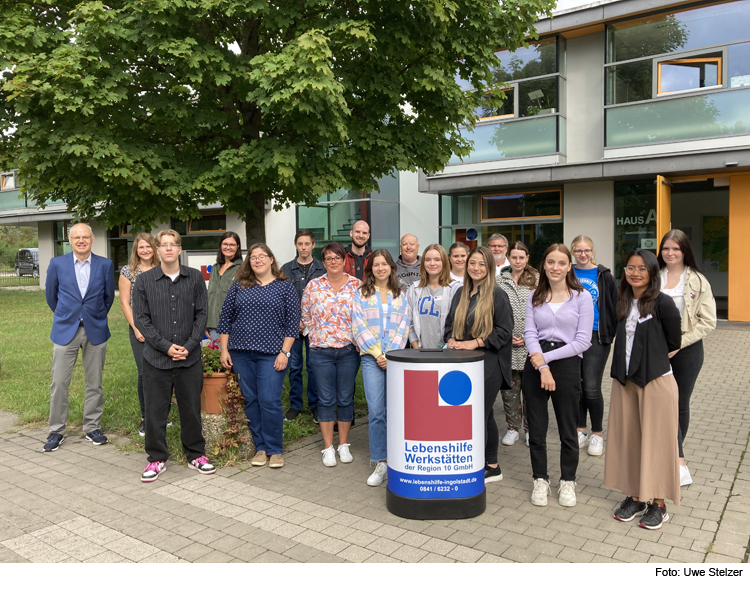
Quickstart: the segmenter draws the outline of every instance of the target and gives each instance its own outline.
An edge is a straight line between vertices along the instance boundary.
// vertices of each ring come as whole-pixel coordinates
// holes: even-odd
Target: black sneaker
[[[44,446],[44,452],[49,452],[57,450],[62,443],[63,443],[65,439],[63,435],[55,433],[50,433],[48,437],[47,441]]]
[[[139,426],[138,431],[139,436],[144,437],[145,437],[145,419],[142,419]]]
[[[90,441],[95,445],[101,445],[106,444],[108,440],[107,438],[100,429],[98,429],[86,434],[86,439]]]
[[[627,497],[614,512],[615,519],[624,522],[630,522],[637,516],[643,515],[646,512],[647,506],[645,502],[636,501],[631,497]]]
[[[649,503],[645,514],[641,519],[639,523],[640,527],[651,530],[656,530],[661,528],[664,522],[669,521],[669,516],[666,509],[666,505],[660,506],[655,503]]]
[[[317,407],[311,410],[312,417],[315,424],[318,424],[319,422],[318,411]]]
[[[503,477],[500,466],[493,468],[486,465],[484,475],[485,480],[485,484],[493,482],[502,481]]]
[[[301,411],[298,409],[294,408],[290,408],[284,416],[284,421],[291,421],[295,420],[300,413]]]

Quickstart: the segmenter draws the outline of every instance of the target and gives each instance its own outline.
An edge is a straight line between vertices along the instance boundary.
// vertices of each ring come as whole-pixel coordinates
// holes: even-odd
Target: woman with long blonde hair
[[[420,266],[420,279],[409,286],[407,293],[407,299],[412,312],[412,323],[409,334],[409,343],[412,348],[437,348],[443,346],[445,322],[450,310],[452,300],[461,283],[452,279],[448,255],[440,244],[430,244],[423,250]]]
[[[157,266],[160,262],[154,237],[149,233],[138,233],[134,239],[130,258],[128,264],[122,267],[118,284],[120,295],[120,304],[124,315],[129,324],[129,334],[131,347],[137,368],[137,393],[139,402],[141,417],[139,428],[139,435],[145,437],[145,409],[143,389],[143,351],[145,338],[135,326],[132,307],[132,296],[136,281],[139,275]]]
[[[460,350],[481,350],[484,354],[484,394],[485,416],[485,483],[500,481],[503,477],[497,459],[499,440],[497,425],[494,418],[493,407],[499,390],[510,388],[513,317],[507,294],[495,283],[495,260],[489,248],[480,246],[472,250],[468,258],[464,283],[458,290],[451,304],[451,309],[445,324],[445,336],[448,348]]]

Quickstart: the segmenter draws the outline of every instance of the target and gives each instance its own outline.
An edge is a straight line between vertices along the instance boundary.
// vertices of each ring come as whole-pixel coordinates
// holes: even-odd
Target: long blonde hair
[[[474,282],[468,271],[468,265],[471,258],[474,254],[480,254],[484,259],[487,271],[487,275],[478,285],[479,300],[474,310],[471,337],[486,339],[492,332],[494,328],[494,290],[496,286],[495,277],[495,260],[493,254],[487,247],[479,246],[470,252],[467,261],[467,270],[462,291],[455,315],[453,326],[453,338],[457,340],[464,340],[464,326],[468,320],[467,316],[470,299],[470,295],[474,288]]]
[[[131,275],[135,275],[139,266],[141,260],[137,252],[139,241],[146,241],[151,246],[152,250],[151,266],[154,267],[160,264],[160,260],[157,251],[157,246],[154,237],[149,233],[140,233],[135,236],[128,266],[130,271]]]
[[[590,258],[590,262],[596,266],[597,262],[595,256],[595,249],[593,241],[591,238],[585,235],[579,235],[572,240],[570,249],[571,253],[574,251],[576,245],[581,242],[585,242],[591,247],[592,253]]]
[[[425,256],[428,251],[433,250],[437,251],[440,256],[442,264],[442,269],[439,278],[439,283],[441,287],[447,287],[453,280],[450,274],[450,269],[451,269],[448,255],[443,246],[439,244],[431,244],[426,247],[422,254],[420,266],[420,280],[417,287],[422,288],[429,284],[429,277],[425,267]]]

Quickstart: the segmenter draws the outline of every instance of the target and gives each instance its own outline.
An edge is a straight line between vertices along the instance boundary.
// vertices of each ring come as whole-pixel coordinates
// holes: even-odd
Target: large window
[[[552,37],[528,44],[528,48],[522,47],[513,52],[502,50],[495,53],[501,65],[493,71],[494,81],[501,88],[500,93],[488,93],[484,95],[484,103],[476,112],[477,125],[473,132],[466,131],[467,136],[475,142],[474,151],[462,161],[469,162],[550,154],[564,152],[564,120],[560,115],[564,113],[565,80],[564,75],[564,62],[565,42],[563,38]],[[469,81],[458,79],[460,86],[468,92],[474,91]],[[454,164],[463,162],[454,155],[449,163]]]
[[[400,227],[399,222],[399,189],[398,172],[394,172],[394,176],[387,176],[379,179],[377,190],[370,192],[359,190],[340,190],[326,194],[320,197],[316,206],[297,206],[297,228],[311,229],[316,237],[315,257],[320,259],[321,250],[326,244],[336,241],[346,246],[351,243],[350,231],[354,223],[360,220],[367,221],[371,230],[370,245],[372,249],[385,248],[389,250],[395,259],[399,254]]]
[[[615,266],[614,273],[616,278],[620,278],[629,255],[636,249],[647,249],[656,252],[657,245],[656,226],[656,186],[653,179],[644,181],[618,181],[614,182],[615,220]]]
[[[750,102],[741,89],[750,85],[750,0],[731,2],[696,7],[682,11],[650,15],[607,25],[606,103],[606,147],[612,147],[724,136],[750,132]]]
[[[538,266],[544,251],[551,244],[563,241],[563,227],[561,213],[561,190],[551,190],[533,191],[511,194],[501,193],[490,195],[440,195],[440,242],[447,249],[456,241],[464,242],[472,248],[488,244],[489,237],[494,233],[504,234],[510,243],[521,241],[529,247],[531,254],[531,265]]]

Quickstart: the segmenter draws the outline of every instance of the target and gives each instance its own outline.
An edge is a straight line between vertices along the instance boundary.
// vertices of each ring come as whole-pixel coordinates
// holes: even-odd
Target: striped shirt
[[[206,327],[207,313],[207,292],[204,278],[198,270],[181,266],[176,280],[172,281],[163,271],[160,265],[139,275],[132,303],[135,325],[145,338],[143,358],[158,369],[170,369],[176,367],[189,367],[201,360],[200,344]],[[174,361],[167,354],[172,344],[184,347],[190,352],[185,360]]]

